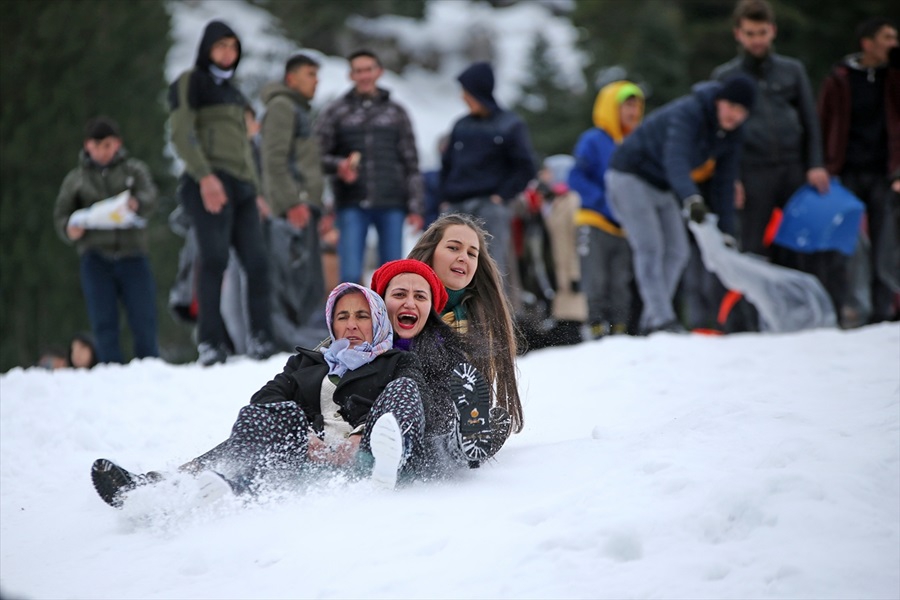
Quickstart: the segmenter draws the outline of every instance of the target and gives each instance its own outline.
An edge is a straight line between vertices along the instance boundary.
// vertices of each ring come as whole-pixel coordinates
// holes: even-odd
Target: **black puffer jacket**
[[[311,424],[321,421],[321,390],[322,382],[329,369],[322,353],[297,347],[297,353],[289,358],[283,370],[251,397],[251,404],[264,404],[293,401],[298,404]],[[345,408],[351,395],[359,395],[374,402],[390,382],[402,377],[411,378],[422,391],[424,383],[418,357],[412,353],[395,350],[389,350],[369,363],[346,373],[338,382],[333,398],[334,402]]]
[[[361,158],[358,169],[358,179],[352,184],[348,184],[336,177],[331,178],[337,209],[360,206],[364,208],[403,208],[410,213],[421,214],[423,191],[422,177],[419,171],[417,150],[410,120],[405,110],[391,99],[388,91],[380,89],[374,97],[363,96],[352,90],[332,103],[319,115],[314,128],[319,140],[324,172],[332,175],[336,173],[338,164],[353,152],[360,152]]]

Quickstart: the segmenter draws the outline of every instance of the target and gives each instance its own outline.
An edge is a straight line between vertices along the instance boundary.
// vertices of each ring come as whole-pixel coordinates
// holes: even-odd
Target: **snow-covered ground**
[[[366,482],[327,481],[307,490],[240,507],[227,502],[200,510],[185,508],[191,482],[133,495],[134,503],[119,512],[103,503],[90,487],[89,468],[95,457],[110,457],[135,470],[170,469],[224,439],[241,405],[284,364],[286,354],[259,363],[244,359],[209,368],[150,360],[86,371],[11,370],[0,378],[0,592],[8,598],[564,598],[897,598],[900,594],[900,325],[886,324],[853,331],[819,330],[787,335],[743,334],[722,337],[655,335],[648,338],[617,338],[531,353],[519,360],[527,426],[489,465],[444,482],[422,482],[391,492],[373,490]]]

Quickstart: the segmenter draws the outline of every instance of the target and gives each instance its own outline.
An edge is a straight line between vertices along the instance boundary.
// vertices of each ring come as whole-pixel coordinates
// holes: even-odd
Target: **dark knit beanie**
[[[757,88],[755,81],[748,76],[742,74],[738,74],[723,82],[721,87],[716,95],[716,99],[721,99],[744,106],[748,111],[752,110],[756,98]]]
[[[443,284],[431,267],[423,262],[411,259],[401,259],[388,262],[383,265],[373,273],[370,288],[383,297],[389,283],[396,276],[405,273],[412,273],[422,276],[431,287],[432,295],[432,303],[436,312],[440,313],[446,305],[448,300],[448,294]]]
[[[458,76],[458,80],[464,89],[481,104],[488,108],[491,112],[495,112],[500,108],[493,96],[493,92],[495,83],[493,70],[490,64],[486,62],[478,62],[471,65]]]
[[[85,139],[96,140],[102,140],[108,137],[114,137],[121,138],[118,125],[113,119],[104,116],[100,116],[89,120],[85,127]]]

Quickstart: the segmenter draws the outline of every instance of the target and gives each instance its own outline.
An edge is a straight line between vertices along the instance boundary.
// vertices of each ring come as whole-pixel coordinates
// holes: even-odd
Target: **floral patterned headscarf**
[[[341,283],[332,290],[326,302],[325,317],[332,341],[329,347],[323,350],[324,357],[330,368],[329,374],[341,377],[349,370],[353,370],[372,361],[378,356],[393,347],[393,333],[384,302],[373,290],[354,283]],[[332,326],[334,307],[338,299],[348,293],[358,293],[362,293],[368,304],[371,312],[373,332],[373,343],[365,342],[351,349],[349,340],[335,338]]]

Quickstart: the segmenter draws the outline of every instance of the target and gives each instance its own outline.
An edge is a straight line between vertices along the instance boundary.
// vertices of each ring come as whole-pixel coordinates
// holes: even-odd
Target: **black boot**
[[[470,467],[476,468],[480,462],[490,456],[492,444],[492,431],[490,417],[490,388],[481,373],[469,363],[461,363],[452,371],[450,386],[451,396],[458,410],[460,439],[463,452],[470,462]]]
[[[92,481],[96,491],[105,502],[111,506],[121,509],[123,502],[123,495],[139,486],[151,484],[163,480],[161,473],[152,471],[145,474],[136,474],[128,471],[107,459],[98,459],[93,463],[91,473]]]

